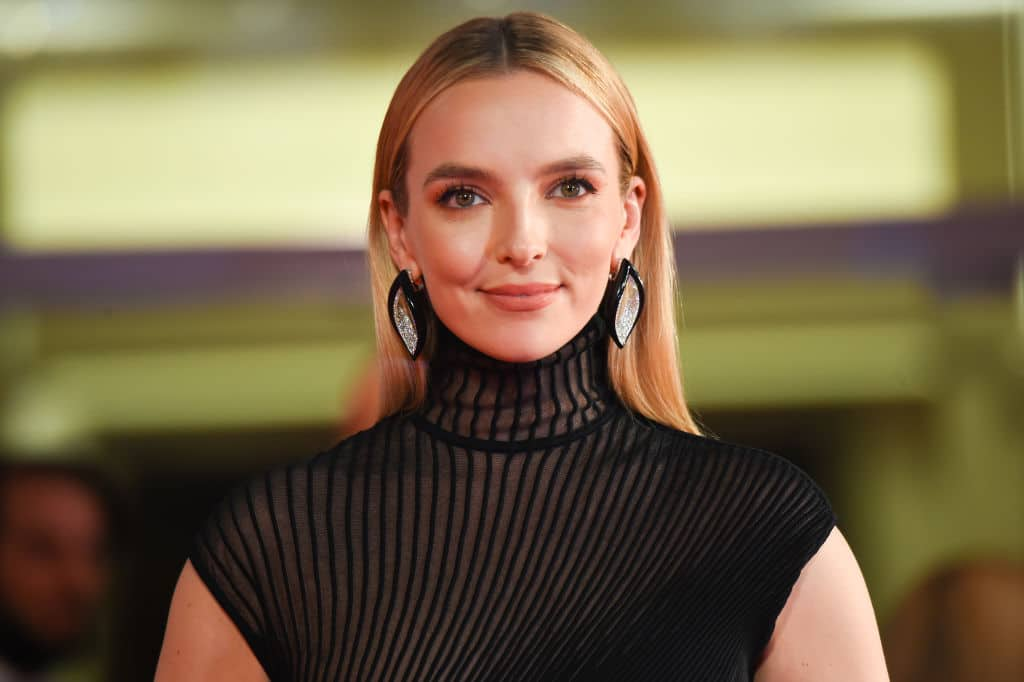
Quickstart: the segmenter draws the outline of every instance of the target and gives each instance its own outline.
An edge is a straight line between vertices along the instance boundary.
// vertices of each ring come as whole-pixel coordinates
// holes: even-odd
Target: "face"
[[[422,276],[433,309],[442,322],[466,343],[495,358],[515,362],[530,361],[552,353],[578,333],[597,310],[609,279],[620,258],[629,257],[638,239],[645,186],[638,176],[622,191],[616,139],[610,125],[589,102],[548,77],[526,70],[511,74],[463,81],[443,91],[424,109],[410,133],[405,184],[409,200],[405,215],[398,210],[391,191],[381,191],[378,201],[396,267],[409,269],[414,279]]]
[[[89,490],[75,480],[43,475],[25,475],[6,482],[0,519],[0,600],[3,606],[33,638],[54,649],[73,644],[90,627],[107,582],[106,543],[106,518],[99,502]]]

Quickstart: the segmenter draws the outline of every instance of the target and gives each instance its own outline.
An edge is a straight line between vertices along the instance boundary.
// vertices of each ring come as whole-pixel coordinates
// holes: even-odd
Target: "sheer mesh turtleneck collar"
[[[550,355],[531,362],[515,363],[497,360],[468,345],[435,318],[438,342],[429,368],[426,400],[419,413],[420,421],[433,429],[484,447],[497,442],[526,444],[552,438],[563,439],[597,425],[615,400],[607,375],[608,339],[605,322],[596,313],[573,338]]]

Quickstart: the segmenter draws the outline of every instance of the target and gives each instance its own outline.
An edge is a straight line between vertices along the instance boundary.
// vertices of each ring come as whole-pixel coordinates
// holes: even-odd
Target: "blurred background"
[[[656,0],[628,3],[379,0],[373,3],[254,0],[0,0],[0,455],[0,639],[0,662],[30,650],[7,625],[21,613],[48,605],[36,621],[54,640],[33,653],[36,662],[76,649],[57,667],[57,680],[152,680],[172,591],[194,531],[228,487],[251,473],[328,448],[356,426],[374,341],[363,242],[376,138],[387,103],[403,72],[436,34],[471,16],[535,8],[583,31],[613,62],[630,86],[655,154],[672,222],[680,278],[681,348],[688,397],[703,425],[719,437],[776,451],[802,466],[826,489],[865,574],[883,632],[893,679],[1024,679],[1024,305],[1024,3],[1017,0]]]

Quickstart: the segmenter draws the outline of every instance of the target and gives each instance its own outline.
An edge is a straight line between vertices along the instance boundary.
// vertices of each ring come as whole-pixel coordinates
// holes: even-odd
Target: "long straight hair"
[[[616,137],[620,161],[620,191],[625,192],[633,174],[642,178],[646,186],[639,239],[631,258],[645,283],[645,307],[625,348],[608,348],[609,379],[613,389],[628,408],[659,423],[695,434],[702,433],[686,404],[678,356],[675,316],[675,262],[660,184],[646,138],[641,130],[634,101],[615,69],[589,41],[566,25],[544,14],[518,11],[501,18],[478,18],[467,21],[437,37],[411,66],[398,85],[387,110],[378,139],[368,224],[368,254],[382,387],[382,416],[419,406],[426,393],[426,369],[423,362],[412,362],[391,326],[387,310],[387,294],[398,272],[391,258],[377,198],[382,189],[390,189],[399,212],[405,215],[409,207],[405,181],[409,153],[408,136],[419,114],[432,99],[447,88],[465,79],[505,75],[519,69],[545,74],[590,102],[606,118]],[[428,322],[427,341],[421,356],[428,363],[436,334]]]

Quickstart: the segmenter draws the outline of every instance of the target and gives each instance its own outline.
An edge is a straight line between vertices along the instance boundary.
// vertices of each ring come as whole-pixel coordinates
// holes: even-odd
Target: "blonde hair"
[[[409,155],[408,137],[415,120],[428,103],[443,90],[465,79],[499,75],[526,69],[548,76],[589,101],[605,116],[615,134],[619,146],[621,191],[625,192],[633,174],[642,178],[646,186],[639,239],[631,259],[645,282],[645,306],[625,348],[608,349],[609,382],[624,404],[635,412],[666,425],[695,434],[702,433],[686,404],[678,359],[675,317],[675,267],[671,238],[656,170],[630,94],[613,67],[591,43],[566,25],[544,14],[517,11],[502,18],[472,18],[441,35],[421,54],[399,83],[386,113],[378,139],[368,229],[368,254],[382,387],[382,416],[419,406],[427,389],[425,364],[411,360],[391,326],[387,310],[387,295],[398,270],[392,261],[377,198],[382,189],[391,189],[397,209],[404,215],[408,209],[405,178]],[[436,334],[428,322],[427,341],[421,357],[430,360]]]

